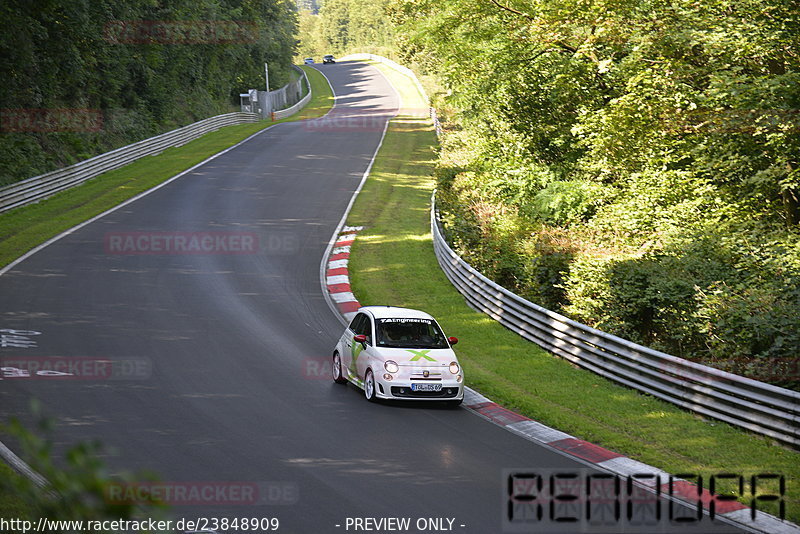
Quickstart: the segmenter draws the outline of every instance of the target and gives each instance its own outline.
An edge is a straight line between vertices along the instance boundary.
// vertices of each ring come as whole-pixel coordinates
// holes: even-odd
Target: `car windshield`
[[[377,347],[412,348],[443,349],[449,348],[448,343],[439,327],[433,320],[424,318],[390,318],[377,320]]]

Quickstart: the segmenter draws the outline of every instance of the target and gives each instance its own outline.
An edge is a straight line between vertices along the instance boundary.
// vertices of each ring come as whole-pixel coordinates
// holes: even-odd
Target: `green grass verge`
[[[319,117],[327,113],[334,101],[330,87],[322,74],[312,68],[304,67],[312,87],[312,99],[301,111],[290,117],[274,122],[267,121],[226,127],[208,134],[181,147],[168,149],[159,155],[146,157],[119,169],[105,173],[77,187],[67,190],[41,202],[0,214],[0,265],[6,265],[31,249],[77,224],[105,211],[125,200],[157,185],[220,151],[273,124]]]
[[[433,250],[429,222],[429,201],[434,186],[433,173],[436,139],[428,120],[400,117],[392,121],[372,171],[347,220],[348,225],[365,226],[353,246],[350,262],[351,284],[360,302],[365,305],[386,304],[423,309],[438,318],[447,334],[460,337],[457,353],[464,367],[467,384],[506,407],[548,425],[669,472],[702,474],[707,483],[708,476],[719,473],[755,474],[778,473],[787,476],[786,512],[790,521],[800,521],[799,454],[718,421],[704,419],[655,398],[624,388],[549,354],[480,313],[469,308],[438,266]],[[391,70],[386,74],[394,84],[411,83],[407,78]],[[766,507],[767,512],[777,514],[777,508]]]
[[[309,79],[312,91],[312,99],[300,112],[274,123],[268,121],[226,127],[208,134],[181,147],[169,149],[158,155],[143,158],[122,168],[105,173],[81,185],[34,204],[0,214],[0,266],[6,265],[40,244],[68,229],[158,184],[272,124],[320,117],[329,111],[334,102],[332,91],[325,77],[315,69],[303,66]],[[11,518],[31,517],[32,512],[21,500],[12,494],[0,490],[0,517]],[[19,476],[0,461],[0,478]]]
[[[22,499],[13,493],[0,490],[0,518],[10,519],[33,520],[33,512],[29,505]],[[7,465],[0,461],[0,479],[8,480],[14,477],[20,476]]]

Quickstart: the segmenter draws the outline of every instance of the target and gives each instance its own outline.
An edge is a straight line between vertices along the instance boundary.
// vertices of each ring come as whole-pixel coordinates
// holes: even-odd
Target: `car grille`
[[[458,395],[458,387],[444,387],[439,391],[412,391],[410,387],[392,386],[391,391],[392,395],[396,397],[419,398],[452,398]]]
[[[438,372],[431,372],[427,377],[421,372],[413,372],[410,377],[411,380],[432,381],[442,381],[442,374]]]

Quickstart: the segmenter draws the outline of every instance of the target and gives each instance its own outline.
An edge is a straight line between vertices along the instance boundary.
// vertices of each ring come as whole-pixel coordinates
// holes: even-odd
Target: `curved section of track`
[[[342,63],[323,67],[337,95],[337,106],[325,120],[280,124],[162,188],[75,231],[28,258],[0,278],[0,329],[36,330],[35,346],[1,348],[0,356],[32,360],[53,358],[126,360],[148,363],[148,373],[133,380],[98,375],[79,379],[7,379],[0,381],[0,416],[25,414],[31,398],[36,398],[56,421],[57,450],[82,439],[98,439],[117,452],[106,460],[113,469],[148,469],[176,486],[214,481],[224,485],[250,484],[274,490],[258,503],[237,504],[227,495],[196,506],[176,506],[175,517],[279,517],[282,533],[345,532],[347,517],[454,518],[453,531],[485,534],[499,531],[505,511],[503,469],[544,467],[567,472],[583,465],[520,438],[463,409],[449,410],[434,406],[370,404],[352,386],[334,386],[324,368],[341,326],[326,304],[319,286],[319,264],[324,250],[379,141],[385,122],[398,108],[394,92],[377,70],[362,63]],[[210,235],[217,240],[210,251],[171,253],[124,249],[112,239],[146,236],[146,240]],[[255,253],[238,253],[234,235],[257,242]],[[705,523],[699,531],[731,531],[730,527]]]

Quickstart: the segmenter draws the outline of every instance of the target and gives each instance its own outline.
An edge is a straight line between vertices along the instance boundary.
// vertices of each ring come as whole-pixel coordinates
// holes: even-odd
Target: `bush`
[[[527,211],[531,216],[539,218],[549,223],[567,226],[574,223],[586,221],[594,215],[599,205],[603,203],[610,194],[610,189],[595,183],[579,181],[555,181],[550,183],[536,194],[530,206]]]
[[[23,457],[31,468],[46,480],[45,487],[40,487],[26,477],[18,476],[0,478],[0,489],[10,492],[25,502],[33,517],[42,517],[57,520],[106,520],[131,519],[145,515],[157,519],[165,508],[163,504],[154,501],[142,504],[112,502],[107,497],[108,485],[114,483],[133,483],[137,481],[156,481],[155,476],[144,473],[133,474],[126,472],[117,473],[112,479],[99,456],[104,452],[99,442],[81,442],[66,450],[63,460],[54,458],[52,441],[48,436],[52,433],[53,423],[51,419],[39,417],[38,429],[34,432],[28,429],[15,419],[1,428],[18,441]],[[34,403],[34,414],[39,413],[38,405]]]
[[[712,358],[725,359],[790,357],[795,356],[800,345],[800,317],[797,312],[800,307],[800,295],[797,291],[787,294],[782,294],[770,288],[748,287],[732,287],[724,283],[717,283],[698,294],[698,305],[697,315],[702,321],[702,332],[706,334]]]

